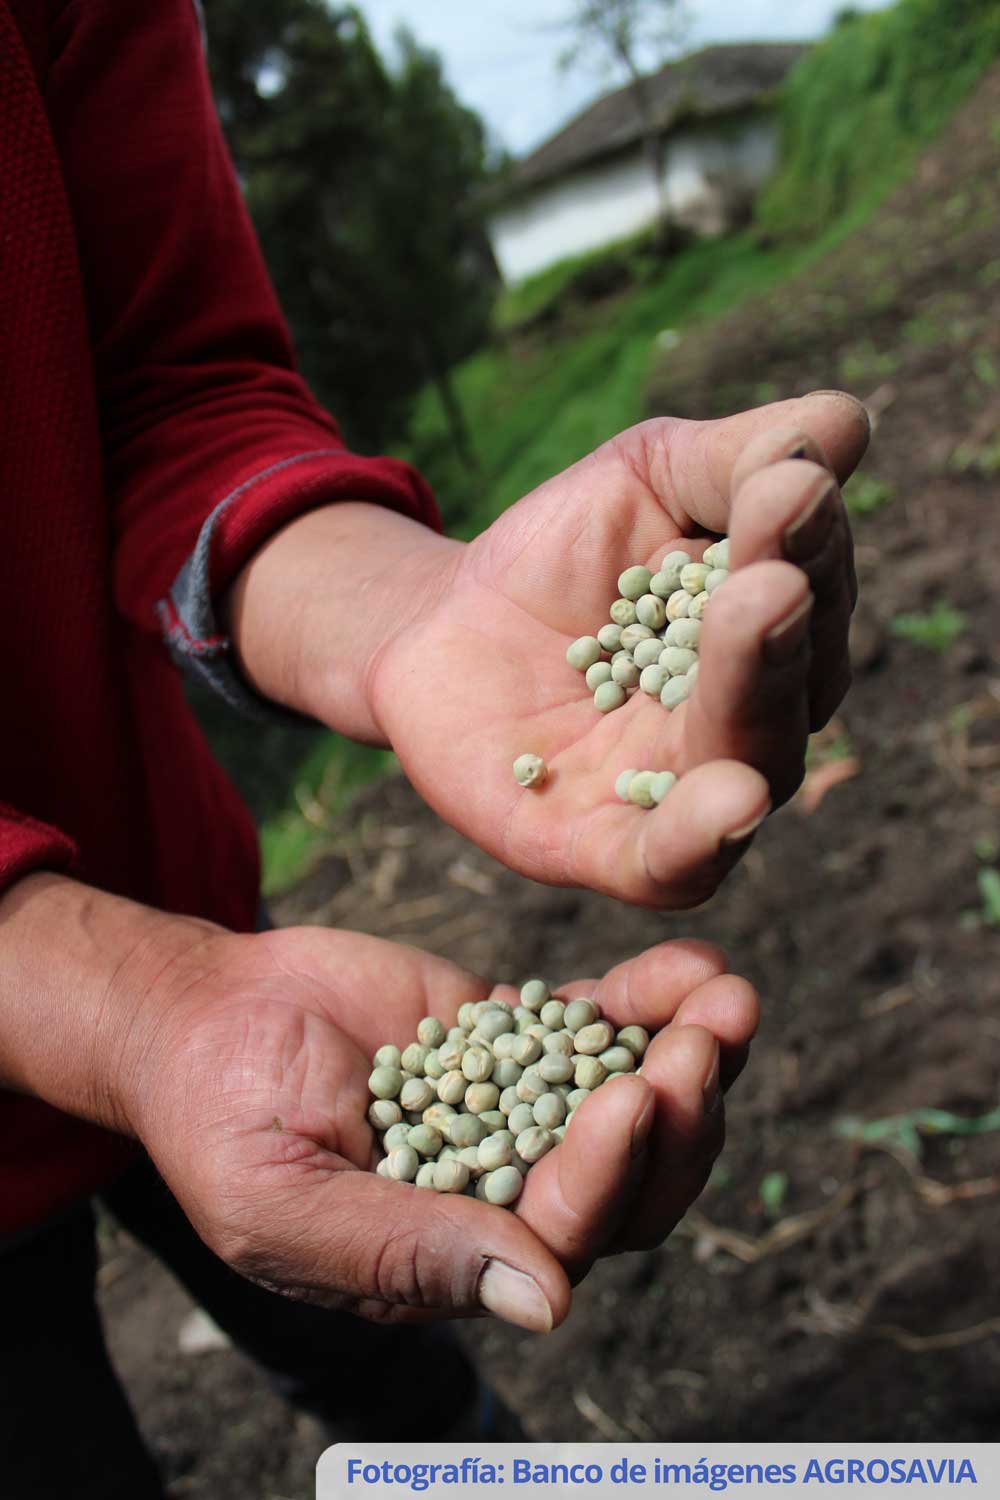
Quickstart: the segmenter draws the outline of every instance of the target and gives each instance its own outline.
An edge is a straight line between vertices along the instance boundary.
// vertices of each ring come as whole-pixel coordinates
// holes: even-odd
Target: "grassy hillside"
[[[787,88],[784,160],[752,230],[688,247],[662,263],[641,239],[552,268],[500,300],[495,340],[456,371],[454,379],[478,456],[478,473],[465,471],[455,456],[437,396],[429,390],[419,404],[405,455],[427,474],[439,497],[449,531],[472,537],[523,494],[650,410],[677,408],[677,388],[663,373],[697,364],[699,349],[717,348],[712,332],[733,310],[794,278],[800,295],[823,276],[833,251],[869,219],[894,182],[911,168],[919,147],[945,121],[1000,47],[1000,0],[902,0],[890,10],[846,21],[798,67]],[[294,732],[276,731],[270,751],[266,793],[253,798],[262,829],[268,888],[281,889],[298,876],[314,850],[328,840],[331,820],[355,786],[391,764],[391,758],[326,736],[312,741]],[[239,726],[218,724],[212,739],[242,785],[250,773],[239,762],[248,750]],[[786,393],[768,374],[754,383],[748,398],[762,402]],[[865,313],[881,295],[879,278],[869,277]],[[849,322],[855,311],[847,291],[842,312]],[[844,384],[867,373],[844,367]]]

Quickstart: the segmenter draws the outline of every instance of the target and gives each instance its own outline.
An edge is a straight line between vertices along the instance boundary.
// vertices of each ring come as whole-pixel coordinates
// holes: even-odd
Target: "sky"
[[[572,73],[561,74],[557,61],[568,40],[559,25],[572,7],[567,0],[356,0],[381,48],[390,48],[394,32],[402,22],[424,43],[442,54],[450,82],[458,95],[482,114],[497,141],[516,154],[524,154],[549,136],[590,101],[622,81],[595,65],[578,65]],[[720,41],[807,39],[822,35],[845,0],[689,0],[691,23],[686,39],[689,47]],[[887,0],[852,0],[857,9],[880,9]]]

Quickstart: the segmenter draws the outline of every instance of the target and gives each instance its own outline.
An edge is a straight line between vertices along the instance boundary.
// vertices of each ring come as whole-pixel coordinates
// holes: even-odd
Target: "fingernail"
[[[819,491],[804,510],[786,529],[783,535],[783,550],[786,558],[792,561],[803,561],[815,556],[823,547],[831,531],[835,515],[835,484],[831,478]]]
[[[746,824],[724,836],[721,842],[722,847],[727,847],[745,842],[750,839],[753,835],[763,824],[770,812],[770,805],[759,816]]]
[[[807,458],[808,454],[808,444],[806,440],[800,440],[789,450],[785,457],[790,460],[801,460]]]
[[[630,1145],[630,1155],[632,1159],[637,1158],[647,1145],[653,1121],[655,1110],[655,1099],[650,1095],[633,1129]]]
[[[766,635],[764,641],[764,657],[772,665],[783,665],[792,659],[799,649],[808,632],[813,600],[810,594],[783,620]]]
[[[703,1084],[704,1107],[706,1112],[710,1112],[717,1106],[720,1096],[720,1056],[718,1044],[713,1047],[712,1059]]]
[[[528,1275],[499,1260],[488,1260],[479,1281],[478,1295],[480,1304],[487,1310],[502,1320],[531,1331],[548,1332],[554,1327],[551,1307],[537,1283]]]

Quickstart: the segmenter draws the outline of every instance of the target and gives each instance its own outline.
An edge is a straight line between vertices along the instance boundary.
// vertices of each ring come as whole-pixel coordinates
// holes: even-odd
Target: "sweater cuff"
[[[58,830],[0,803],[0,893],[25,876],[37,870],[62,871],[73,868],[77,859],[77,849],[73,842]]]
[[[174,661],[244,716],[259,721],[312,726],[314,722],[263,697],[250,686],[234,661],[231,638],[220,630],[215,612],[218,599],[257,549],[288,522],[313,509],[342,500],[370,502],[399,512],[440,531],[440,516],[429,488],[413,470],[397,460],[361,457],[336,447],[289,456],[250,476],[219,503],[204,522],[194,550],[180,570],[168,596],[156,605],[162,633]]]

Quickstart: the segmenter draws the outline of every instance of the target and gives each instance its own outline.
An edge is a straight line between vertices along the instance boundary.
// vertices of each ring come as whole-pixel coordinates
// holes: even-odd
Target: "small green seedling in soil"
[[[894,487],[886,481],[880,480],[865,474],[856,474],[844,487],[843,496],[846,508],[852,516],[865,516],[875,513],[893,501],[895,497]]]
[[[933,609],[925,612],[904,613],[895,617],[892,622],[892,632],[897,638],[906,640],[922,648],[944,654],[948,652],[964,632],[968,623],[965,615],[948,604],[938,603]]]
[[[789,1179],[786,1173],[779,1170],[767,1174],[761,1181],[758,1191],[760,1202],[766,1216],[773,1220],[778,1218],[786,1198],[789,1185]]]

